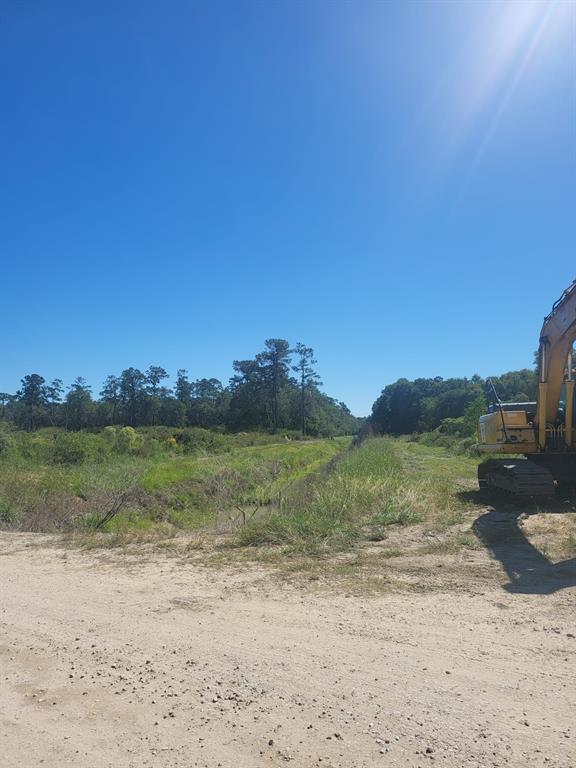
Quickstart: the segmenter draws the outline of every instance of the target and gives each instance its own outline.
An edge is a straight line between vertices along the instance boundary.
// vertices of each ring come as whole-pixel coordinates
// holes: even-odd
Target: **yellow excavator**
[[[489,382],[491,402],[487,414],[480,417],[478,427],[478,446],[481,452],[493,454],[509,454],[508,458],[489,458],[478,466],[478,479],[480,488],[497,488],[522,497],[548,497],[553,495],[558,484],[576,485],[576,448],[574,444],[575,425],[574,420],[574,396],[573,343],[576,339],[576,280],[564,292],[544,321],[540,336],[538,362],[538,389],[536,402],[507,403],[501,402],[493,385]]]

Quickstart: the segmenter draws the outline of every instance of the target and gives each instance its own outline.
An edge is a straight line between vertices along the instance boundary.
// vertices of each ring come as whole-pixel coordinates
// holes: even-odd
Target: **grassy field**
[[[184,454],[160,432],[146,436],[162,445],[137,443],[137,450],[104,452],[92,435],[85,436],[86,456],[80,463],[64,463],[51,461],[46,444],[54,450],[54,437],[45,433],[28,438],[34,444],[3,460],[0,478],[0,523],[7,528],[38,531],[96,530],[111,533],[148,533],[159,536],[200,529],[224,532],[239,529],[236,543],[244,546],[277,545],[297,553],[345,550],[361,540],[381,541],[389,527],[425,523],[437,530],[460,522],[467,506],[460,492],[475,488],[476,460],[435,447],[387,438],[374,438],[349,451],[351,439],[271,442],[272,435],[245,435],[231,436],[195,434],[195,448]]]
[[[477,549],[485,545],[474,524],[489,510],[503,511],[514,527],[512,533],[529,533],[545,554],[556,558],[576,555],[576,500],[559,498],[544,509],[529,501],[518,506],[509,498],[488,498],[477,491],[476,474],[478,459],[440,447],[402,439],[372,438],[355,447],[350,438],[272,442],[271,435],[195,435],[184,447],[171,444],[161,434],[162,450],[139,443],[136,451],[91,453],[80,464],[45,461],[45,454],[14,453],[0,461],[0,527],[15,530],[68,533],[82,546],[113,546],[148,541],[177,540],[177,548],[209,547],[216,556],[278,561],[292,558],[303,569],[302,558],[356,552],[356,567],[364,568],[373,559],[370,548],[377,548],[377,559],[411,555],[436,556]],[[349,560],[330,564],[333,569],[352,567]]]
[[[477,460],[461,456],[455,456],[440,448],[432,448],[415,443],[385,438],[375,438],[365,442],[358,448],[347,452],[336,461],[330,472],[315,478],[313,483],[299,488],[286,497],[283,507],[255,520],[240,532],[240,542],[246,545],[273,544],[284,545],[297,551],[314,552],[346,549],[362,540],[382,541],[389,526],[406,526],[423,523],[438,531],[461,522],[470,504],[463,495],[474,488]]]
[[[350,439],[295,441],[265,434],[215,435],[198,430],[183,434],[186,440],[180,443],[160,430],[147,434],[123,431],[111,437],[131,440],[132,444],[110,445],[110,434],[63,435],[46,430],[39,434],[14,436],[12,449],[4,453],[0,462],[0,526],[7,529],[52,532],[88,531],[95,530],[112,533],[146,532],[159,536],[206,527],[216,530],[233,528],[237,521],[246,522],[262,508],[274,504],[280,506],[287,488],[302,481],[331,460],[349,445]]]

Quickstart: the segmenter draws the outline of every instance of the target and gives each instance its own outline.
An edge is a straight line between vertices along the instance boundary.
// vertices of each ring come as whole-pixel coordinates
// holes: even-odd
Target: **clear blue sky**
[[[573,1],[555,2],[322,1],[52,2],[5,0],[0,4],[0,185],[1,324],[0,390],[12,392],[29,371],[70,381],[81,374],[98,390],[104,377],[129,366],[187,367],[192,377],[215,376],[227,382],[233,359],[253,356],[270,336],[314,346],[326,392],[346,401],[356,414],[366,414],[383,386],[399,377],[491,374],[530,365],[543,315],[576,274],[576,7]]]

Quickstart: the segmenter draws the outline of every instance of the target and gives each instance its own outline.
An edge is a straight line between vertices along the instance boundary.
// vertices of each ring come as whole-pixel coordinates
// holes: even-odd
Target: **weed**
[[[12,527],[17,522],[18,516],[17,512],[9,503],[5,501],[0,501],[0,524],[6,527]]]
[[[239,545],[284,544],[296,552],[316,552],[347,549],[366,535],[372,539],[382,538],[384,527],[395,524],[406,525],[417,522],[423,518],[417,504],[417,495],[404,487],[405,479],[401,463],[393,450],[391,441],[383,439],[369,439],[359,447],[342,455],[327,475],[319,475],[313,483],[295,493],[288,493],[281,508],[247,526],[239,535]]]
[[[272,504],[281,506],[284,489],[303,479],[327,463],[350,442],[345,439],[278,443],[278,436],[244,434],[239,436],[210,433],[201,429],[172,430],[163,427],[140,430],[110,427],[99,433],[66,433],[60,430],[41,430],[35,434],[11,433],[5,443],[18,444],[18,449],[3,450],[0,461],[0,527],[34,531],[102,530],[107,532],[151,530],[157,528],[192,530],[207,526],[219,526],[229,530]]]
[[[576,533],[570,533],[561,540],[559,544],[559,548],[563,556],[568,557],[572,557],[576,556]]]

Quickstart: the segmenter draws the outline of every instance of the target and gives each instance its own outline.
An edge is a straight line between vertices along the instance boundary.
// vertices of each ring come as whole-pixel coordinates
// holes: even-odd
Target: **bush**
[[[444,418],[437,429],[440,434],[461,437],[466,434],[467,426],[464,421],[464,417],[458,417],[454,418]]]
[[[5,456],[12,450],[14,446],[14,442],[8,434],[4,432],[0,432],[0,458]]]
[[[231,450],[225,436],[221,434],[200,428],[188,428],[175,432],[173,436],[177,444],[181,446],[184,453],[192,453],[198,451],[204,451],[210,453],[225,452]]]
[[[56,438],[51,453],[51,457],[52,463],[69,465],[72,464],[82,464],[88,457],[90,452],[88,447],[80,434],[61,433]]]
[[[439,429],[435,431],[421,434],[416,437],[416,441],[427,446],[444,448],[450,452],[459,455],[464,455],[475,458],[481,455],[477,446],[477,441],[475,437],[459,437],[455,435],[443,434]]]
[[[137,453],[143,447],[144,439],[133,427],[126,426],[128,427],[123,427],[116,431],[115,449],[120,453]]]

